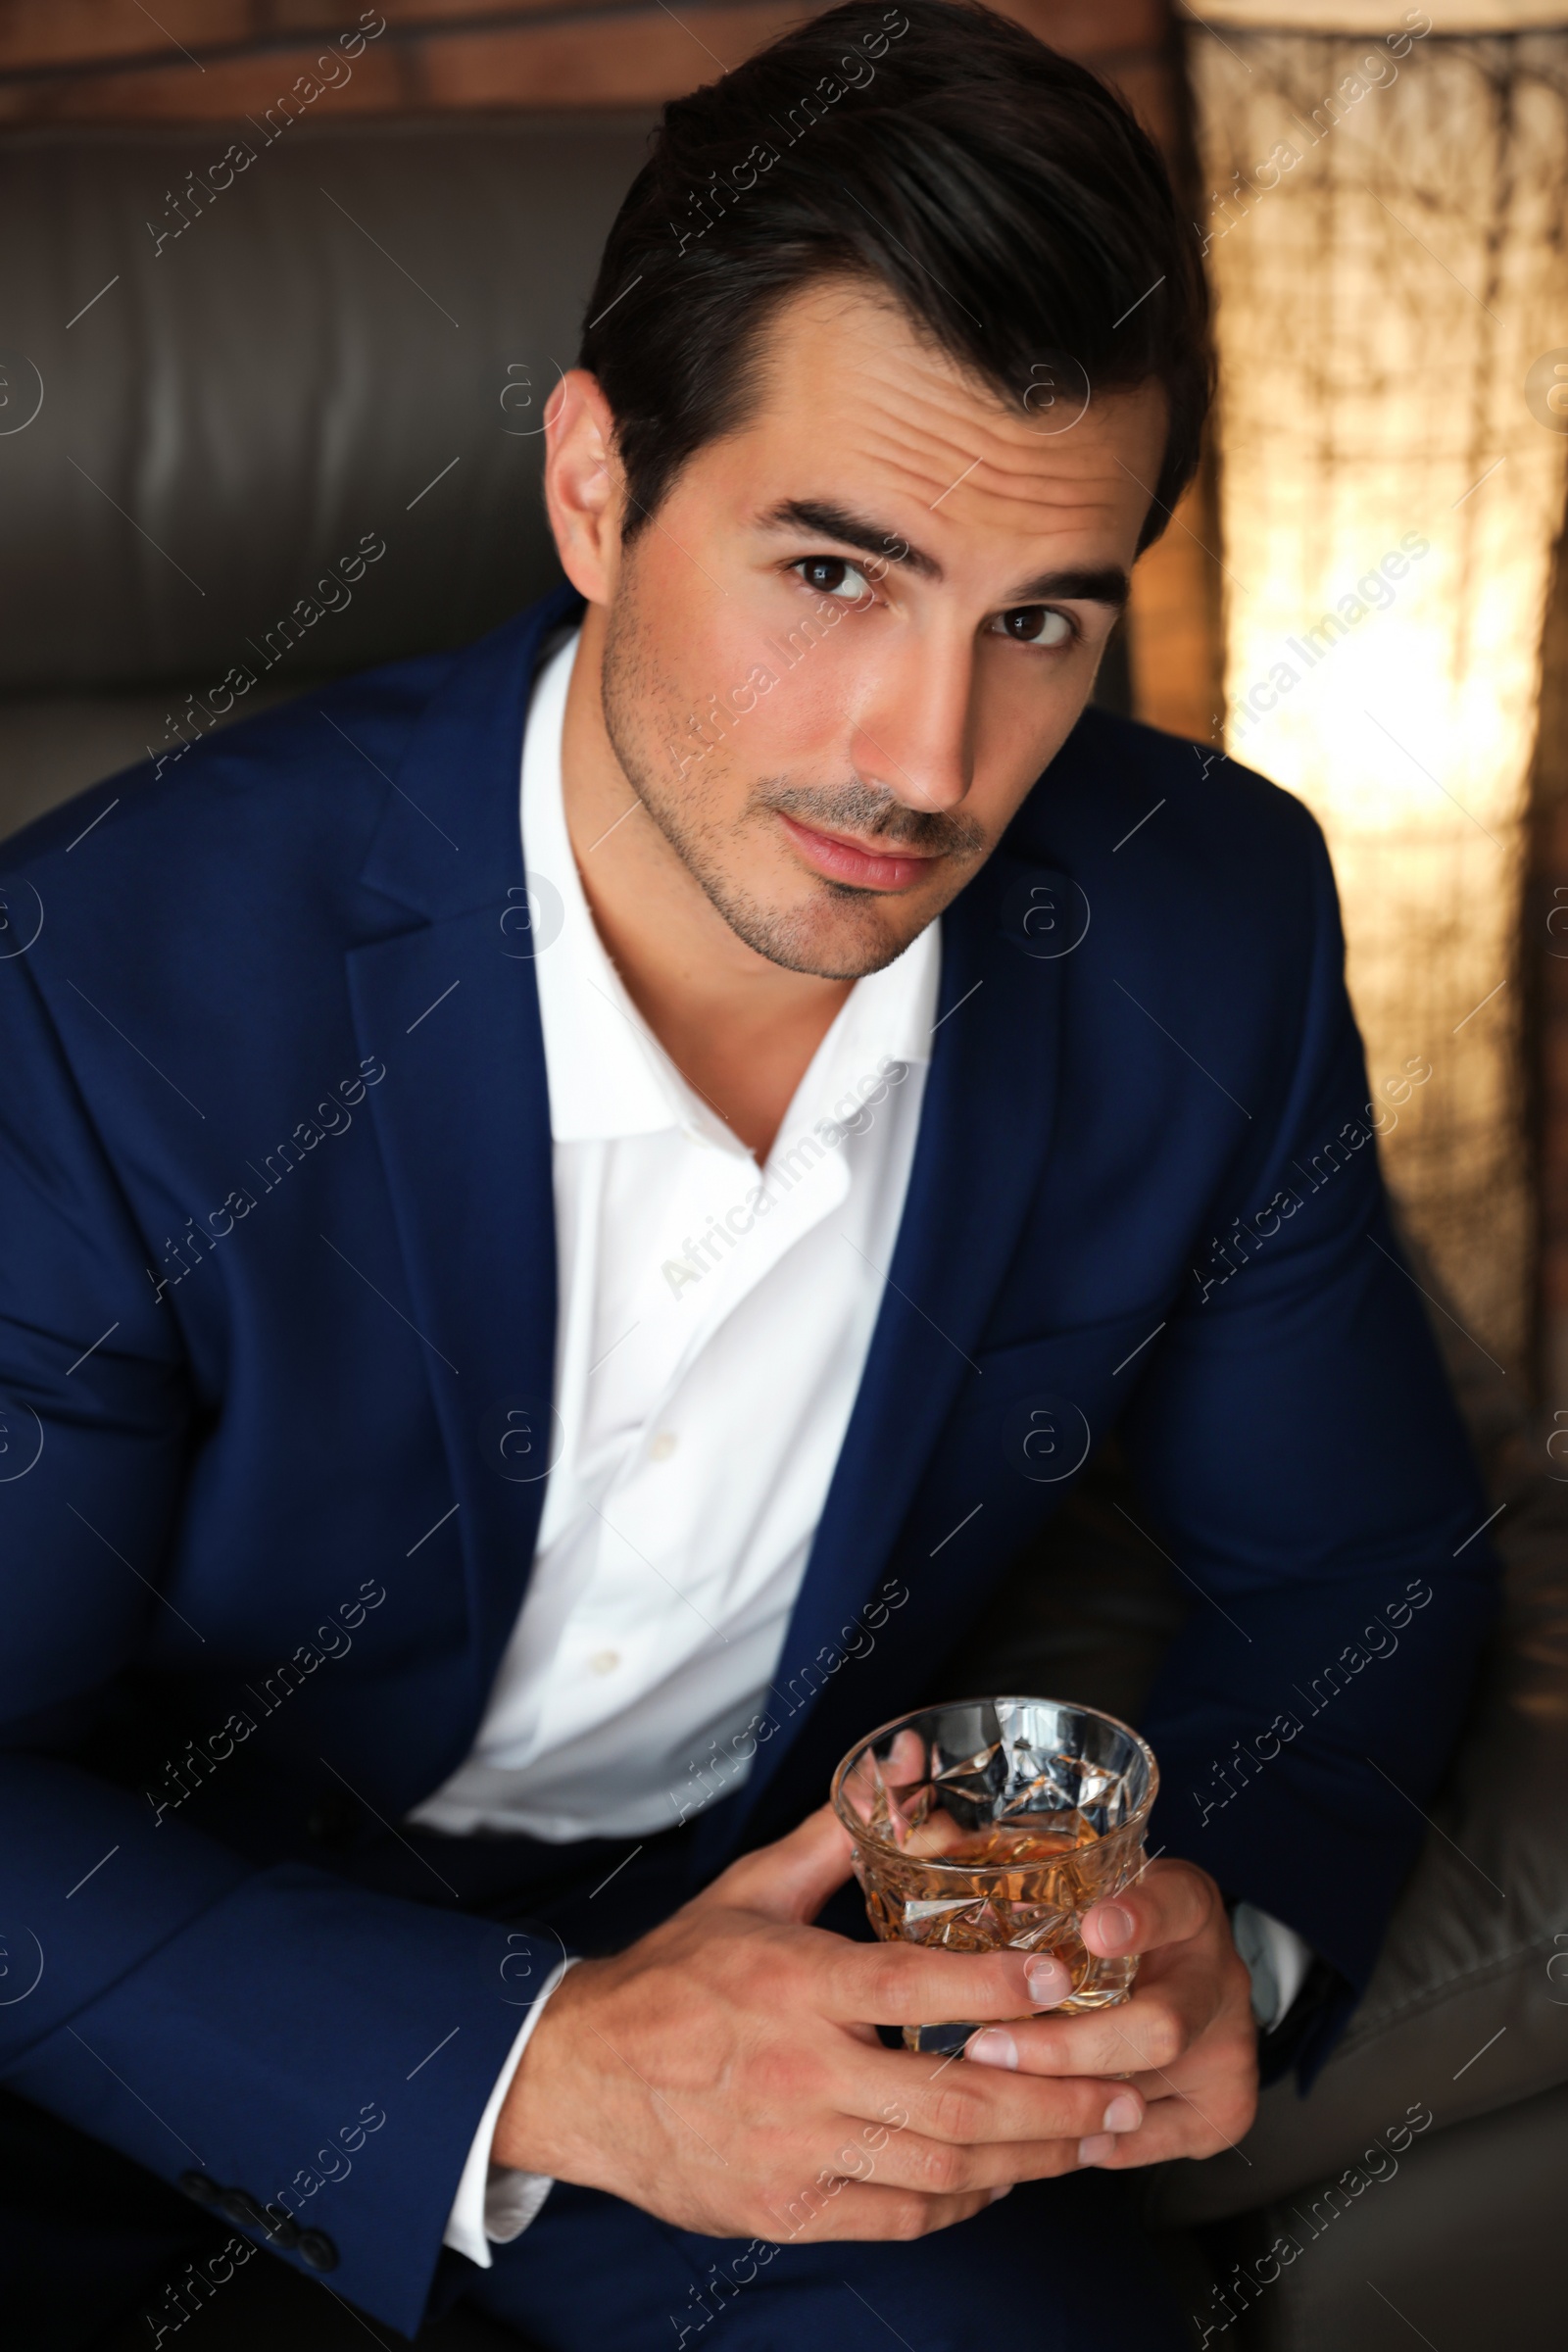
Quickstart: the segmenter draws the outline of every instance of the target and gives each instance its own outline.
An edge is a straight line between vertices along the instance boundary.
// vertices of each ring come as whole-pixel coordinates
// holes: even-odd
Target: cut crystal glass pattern
[[[1052,1700],[1002,1697],[925,1710],[885,1727],[852,1750],[835,1777],[833,1801],[856,1839],[855,1864],[876,1935],[969,1952],[1003,1947],[1050,1951],[1069,1969],[1074,1986],[1065,2010],[1095,2008],[1127,1998],[1137,1960],[1104,1960],[1089,1953],[1077,1931],[1083,1911],[1127,1884],[1144,1865],[1143,1831],[1157,1785],[1157,1769],[1147,1745],[1113,1717]],[[960,2047],[972,2025],[905,2029],[910,2046],[948,2050]]]

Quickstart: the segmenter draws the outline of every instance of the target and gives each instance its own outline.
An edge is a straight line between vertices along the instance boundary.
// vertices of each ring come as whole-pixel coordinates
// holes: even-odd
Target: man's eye
[[[1013,609],[999,615],[992,629],[1017,642],[1051,648],[1066,644],[1075,634],[1072,623],[1065,614],[1052,609],[1037,606]]]
[[[870,594],[869,586],[861,571],[844,559],[821,557],[803,559],[792,566],[814,592],[836,597],[846,602],[858,602]]]

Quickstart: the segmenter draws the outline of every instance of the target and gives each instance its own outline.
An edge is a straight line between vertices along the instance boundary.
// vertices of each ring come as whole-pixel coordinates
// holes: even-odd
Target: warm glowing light
[[[1544,598],[1562,511],[1568,435],[1533,415],[1523,384],[1532,362],[1568,340],[1568,267],[1560,234],[1568,169],[1568,34],[1533,32],[1513,41],[1412,35],[1391,5],[1379,32],[1354,36],[1236,28],[1233,16],[1265,13],[1232,0],[1223,36],[1194,32],[1190,51],[1208,192],[1200,221],[1218,303],[1228,750],[1300,795],[1326,829],[1342,890],[1350,980],[1375,1089],[1414,1057],[1433,1069],[1385,1141],[1387,1172],[1481,1347],[1504,1363],[1519,1360],[1527,1335],[1530,1213],[1519,1106],[1515,937]]]

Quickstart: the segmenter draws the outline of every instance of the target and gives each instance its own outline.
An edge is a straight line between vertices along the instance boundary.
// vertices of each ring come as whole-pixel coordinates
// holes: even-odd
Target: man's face
[[[606,727],[619,762],[661,834],[739,939],[779,966],[851,979],[888,963],[940,912],[980,865],[1082,711],[1121,601],[1164,444],[1165,407],[1157,387],[1092,400],[1077,423],[1060,430],[1083,395],[1021,415],[920,341],[893,305],[839,280],[810,288],[782,308],[762,347],[764,395],[751,423],[699,451],[617,564],[605,620],[603,690]]]

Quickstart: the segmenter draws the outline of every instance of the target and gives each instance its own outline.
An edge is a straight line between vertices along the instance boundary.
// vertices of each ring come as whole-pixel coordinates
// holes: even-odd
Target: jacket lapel
[[[417,1332],[451,1477],[469,1611],[474,1706],[481,1707],[517,1612],[532,1559],[550,1452],[556,1289],[550,1104],[525,906],[519,819],[520,753],[528,700],[542,641],[581,601],[562,590],[463,656],[429,706],[400,767],[360,879],[413,917],[406,928],[348,951],[348,984],[362,1053],[384,1060],[387,1074],[369,1098],[404,1262],[409,1315]],[[453,1726],[461,1753],[472,1725]]]
[[[901,1228],[860,1385],[774,1681],[786,1688],[868,1596],[882,1570],[961,1385],[984,1377],[973,1357],[1040,1181],[1052,1134],[1062,1004],[1072,957],[1040,955],[1039,906],[1062,905],[1073,888],[1057,870],[1023,861],[1001,848],[944,916],[943,981],[917,1142]],[[809,1712],[778,1707],[774,1737],[759,1747],[747,1781],[712,1831],[713,1845],[730,1843],[772,1778]]]

